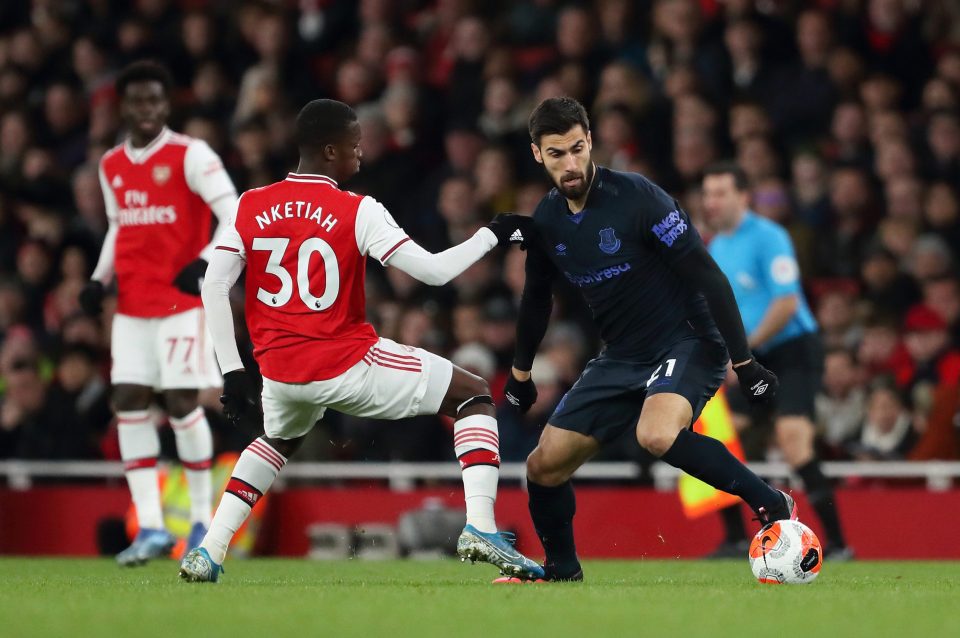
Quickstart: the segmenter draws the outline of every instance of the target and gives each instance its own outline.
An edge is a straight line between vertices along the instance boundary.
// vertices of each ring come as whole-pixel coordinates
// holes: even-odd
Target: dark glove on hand
[[[498,215],[485,226],[496,235],[499,246],[508,246],[512,244],[521,244],[521,249],[526,241],[532,237],[534,222],[531,217],[517,214],[505,213]]]
[[[532,377],[525,381],[518,380],[511,371],[508,377],[505,387],[505,397],[510,404],[522,414],[525,414],[537,400],[538,394],[535,384]]]
[[[78,301],[81,308],[85,314],[96,317],[101,314],[103,301],[105,293],[104,285],[100,281],[94,280],[90,280],[85,284],[78,297]]]
[[[253,383],[245,371],[241,369],[229,372],[223,375],[223,393],[219,399],[224,407],[223,414],[234,426],[238,426],[247,421],[262,420],[257,393]]]
[[[200,295],[200,287],[207,268],[207,261],[202,258],[198,258],[181,270],[172,283],[183,293],[196,296]]]
[[[750,362],[735,368],[741,390],[750,403],[765,403],[775,398],[779,385],[778,377],[771,371],[762,366],[755,359]]]

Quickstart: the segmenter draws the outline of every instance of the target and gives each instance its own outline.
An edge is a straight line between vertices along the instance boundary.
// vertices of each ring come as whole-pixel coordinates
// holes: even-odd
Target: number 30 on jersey
[[[336,256],[331,246],[321,238],[312,237],[303,241],[297,253],[296,286],[300,299],[307,308],[313,311],[324,311],[333,305],[339,293],[339,269]],[[264,272],[275,276],[280,282],[280,290],[272,292],[260,287],[257,292],[257,299],[266,305],[277,308],[285,305],[292,299],[294,286],[292,275],[281,264],[290,242],[290,238],[272,238],[258,237],[253,239],[252,250],[270,252]],[[309,266],[311,257],[315,252],[320,255],[326,275],[326,285],[322,295],[317,297],[310,290]]]

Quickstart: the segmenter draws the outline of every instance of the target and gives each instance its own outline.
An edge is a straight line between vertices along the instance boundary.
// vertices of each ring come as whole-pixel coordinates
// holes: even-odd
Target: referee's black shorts
[[[777,375],[780,383],[775,402],[775,413],[780,416],[806,416],[813,420],[815,397],[821,387],[824,363],[824,351],[822,342],[818,333],[807,333],[784,342],[757,356],[758,361]]]

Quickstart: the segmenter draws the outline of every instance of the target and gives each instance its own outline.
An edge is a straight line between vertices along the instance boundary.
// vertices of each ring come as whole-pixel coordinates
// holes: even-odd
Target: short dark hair
[[[737,190],[742,192],[748,190],[749,186],[749,181],[747,176],[743,169],[736,163],[732,161],[722,161],[710,165],[704,170],[703,177],[705,178],[709,176],[720,176],[729,175],[733,177],[735,186]]]
[[[119,97],[123,97],[128,86],[133,83],[147,81],[156,81],[162,85],[165,95],[169,96],[173,86],[173,79],[171,74],[165,66],[155,60],[140,60],[127,65],[119,74],[115,82],[116,91]]]
[[[538,146],[543,135],[566,133],[576,125],[580,125],[585,132],[590,131],[589,119],[585,108],[575,99],[568,97],[556,97],[545,99],[535,108],[529,119],[528,127],[531,141]]]
[[[354,110],[345,103],[329,99],[318,99],[310,102],[303,107],[296,118],[296,133],[298,146],[301,150],[316,151],[331,143],[335,143],[342,140],[350,125],[358,119]]]

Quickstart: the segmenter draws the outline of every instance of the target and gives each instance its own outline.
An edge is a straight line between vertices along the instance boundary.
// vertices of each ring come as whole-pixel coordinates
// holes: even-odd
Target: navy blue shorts
[[[691,424],[697,419],[704,406],[724,381],[728,356],[725,346],[717,341],[693,337],[677,342],[655,360],[642,362],[616,359],[601,355],[588,363],[577,382],[561,400],[548,422],[553,426],[591,436],[603,443],[610,441],[637,424],[644,400],[647,396],[659,393],[676,393],[686,398],[694,410]]]

